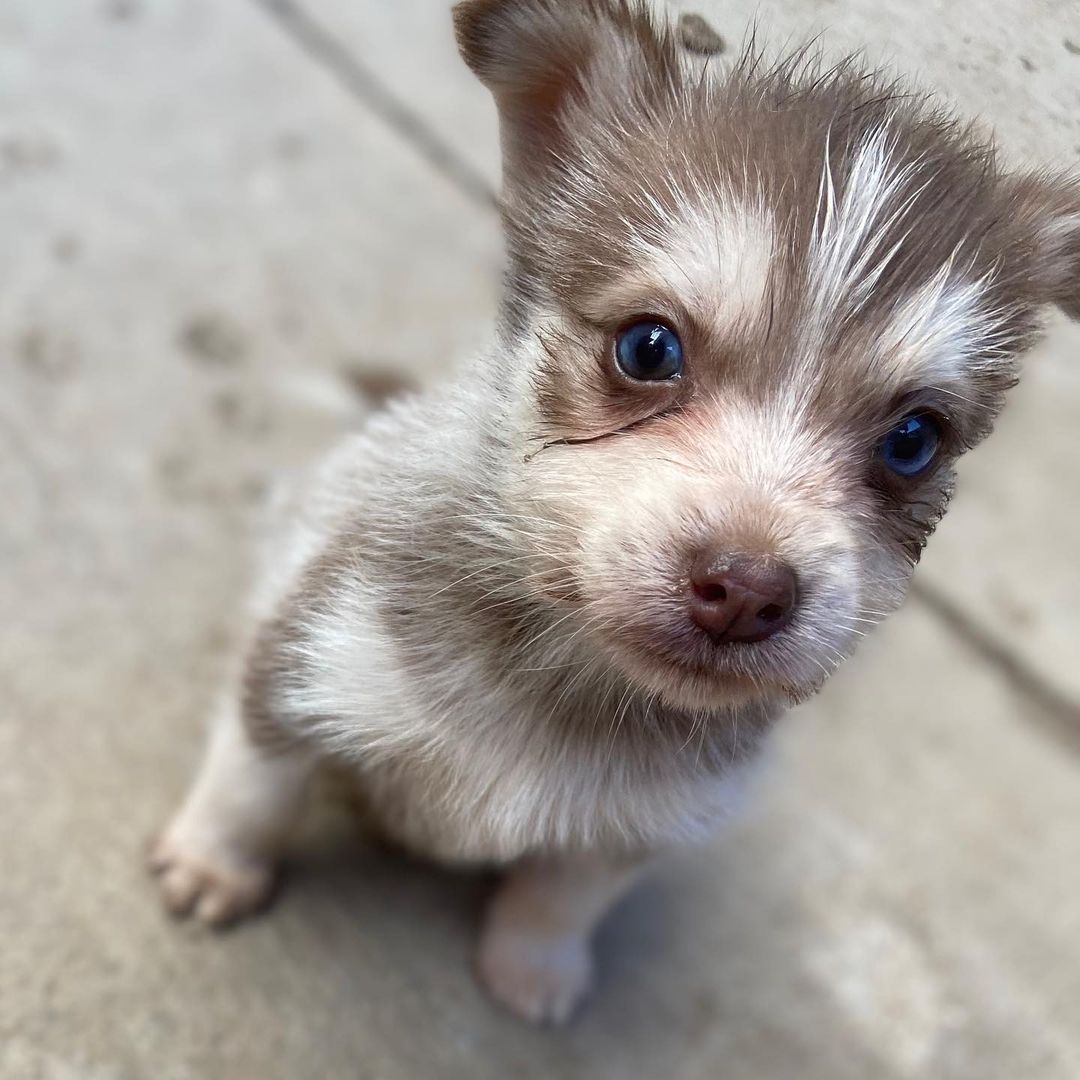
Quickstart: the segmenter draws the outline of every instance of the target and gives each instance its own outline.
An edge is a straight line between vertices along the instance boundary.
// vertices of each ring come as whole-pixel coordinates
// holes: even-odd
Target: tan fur
[[[499,102],[505,160],[503,210],[510,264],[497,344],[441,389],[393,403],[319,469],[293,506],[284,542],[269,557],[240,708],[226,714],[201,778],[155,855],[169,903],[211,919],[242,913],[266,893],[276,838],[316,761],[331,759],[351,772],[384,831],[435,859],[518,865],[485,933],[479,969],[498,998],[532,1019],[563,1019],[587,984],[589,930],[624,882],[623,869],[661,847],[707,835],[731,808],[770,726],[787,704],[815,691],[868,627],[901,601],[918,554],[948,501],[954,459],[988,432],[1047,303],[1080,312],[1080,193],[1069,178],[1001,175],[991,146],[928,102],[845,62],[830,70],[805,52],[771,64],[753,47],[726,74],[690,61],[673,33],[626,0],[469,0],[454,11],[462,54]],[[701,549],[780,558],[794,570],[800,600],[791,621],[771,639],[718,646],[686,617],[690,564]],[[634,382],[614,363],[617,332],[645,314],[676,327],[687,355],[682,377],[665,383]],[[876,451],[889,429],[916,410],[933,412],[944,429],[941,461],[921,478],[906,481],[884,469]]]

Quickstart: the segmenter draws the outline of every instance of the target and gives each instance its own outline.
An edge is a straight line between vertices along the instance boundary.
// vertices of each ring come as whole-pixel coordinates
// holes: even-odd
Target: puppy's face
[[[798,57],[766,70],[758,56],[746,56],[726,77],[693,68],[672,39],[622,0],[473,0],[456,11],[464,57],[494,91],[501,110],[506,173],[505,216],[512,264],[505,333],[520,362],[513,427],[524,433],[511,510],[523,524],[518,540],[534,557],[527,585],[535,594],[578,610],[577,631],[643,687],[674,706],[705,707],[762,697],[800,698],[819,684],[872,622],[898,605],[925,540],[946,506],[955,458],[987,433],[1044,304],[1080,307],[1080,196],[1072,181],[999,175],[990,148],[921,103],[847,67],[825,74]]]

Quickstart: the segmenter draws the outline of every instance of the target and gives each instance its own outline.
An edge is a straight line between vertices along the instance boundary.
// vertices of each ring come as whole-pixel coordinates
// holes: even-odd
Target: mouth
[[[801,698],[813,691],[794,687],[760,655],[760,650],[752,644],[715,644],[703,633],[692,643],[657,640],[648,644],[623,638],[606,644],[618,664],[634,679],[669,703],[680,707],[713,708],[766,700]]]
[[[837,638],[830,657],[818,656],[806,638],[812,633],[795,620],[792,625],[766,642],[714,642],[708,634],[692,626],[675,630],[669,627],[623,624],[617,634],[608,635],[602,643],[614,662],[637,683],[671,705],[679,708],[712,709],[752,703],[783,701],[787,705],[799,704],[817,692],[847,652],[847,641]]]

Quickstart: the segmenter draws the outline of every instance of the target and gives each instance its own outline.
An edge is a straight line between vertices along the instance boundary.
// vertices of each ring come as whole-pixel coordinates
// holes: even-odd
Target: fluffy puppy
[[[349,768],[383,830],[409,848],[445,862],[487,862],[507,867],[480,937],[478,972],[495,998],[530,1020],[563,1020],[588,988],[591,930],[653,851],[705,836],[723,816],[769,727],[787,706],[815,691],[870,625],[899,604],[920,551],[947,503],[955,459],[987,434],[1047,303],[1080,314],[1080,192],[1074,179],[1001,172],[991,145],[925,100],[848,62],[827,70],[805,52],[769,64],[752,48],[725,74],[682,49],[675,35],[632,0],[468,0],[453,11],[462,55],[498,101],[504,153],[503,219],[509,259],[496,343],[444,385],[390,407],[335,453],[306,487],[268,568],[241,685],[221,711],[199,778],[151,856],[168,907],[216,923],[248,913],[268,894],[280,841],[316,764],[329,758]]]

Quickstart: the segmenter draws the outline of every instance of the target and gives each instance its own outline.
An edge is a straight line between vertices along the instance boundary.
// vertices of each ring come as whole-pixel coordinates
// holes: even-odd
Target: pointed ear
[[[453,8],[456,37],[462,58],[491,91],[499,109],[505,168],[509,177],[557,159],[568,137],[567,112],[572,102],[587,105],[599,80],[628,81],[633,70],[657,78],[666,78],[679,60],[669,35],[658,31],[640,0],[465,0]]]
[[[1080,320],[1080,177],[1039,173],[1013,178],[1008,209],[1014,216],[1014,226],[1020,229],[1030,245],[1030,275],[1034,283],[1034,294],[1038,301],[1057,305],[1071,318]]]

